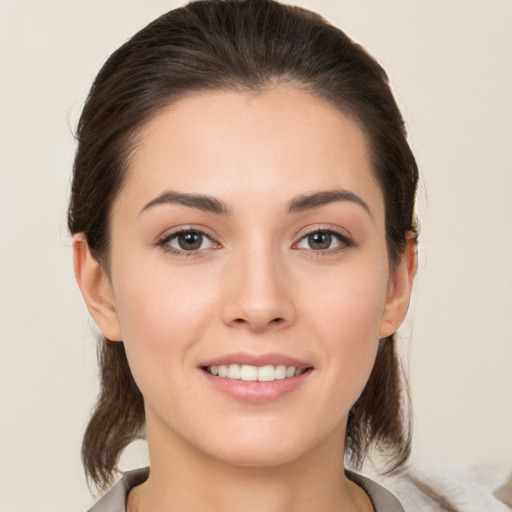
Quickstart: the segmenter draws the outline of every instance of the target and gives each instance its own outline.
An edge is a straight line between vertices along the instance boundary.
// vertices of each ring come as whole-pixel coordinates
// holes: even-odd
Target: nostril
[[[228,325],[234,328],[241,329],[247,328],[256,331],[263,331],[267,329],[280,329],[285,327],[289,321],[286,316],[272,317],[272,315],[260,314],[260,312],[256,312],[251,315],[234,317],[228,321]]]

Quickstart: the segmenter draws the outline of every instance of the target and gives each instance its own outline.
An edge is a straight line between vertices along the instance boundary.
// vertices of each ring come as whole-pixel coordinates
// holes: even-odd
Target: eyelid
[[[213,249],[217,249],[221,247],[221,244],[217,241],[215,236],[209,230],[202,226],[186,225],[182,225],[167,230],[161,235],[157,239],[154,245],[169,253],[181,256],[191,256],[203,254]],[[173,247],[168,243],[182,233],[190,233],[190,232],[199,234],[211,241],[213,247],[188,251],[186,250]]]
[[[296,241],[292,247],[301,250],[310,251],[316,254],[329,253],[334,253],[354,245],[354,241],[351,235],[347,231],[337,227],[322,225],[315,225],[302,229],[296,237]],[[299,243],[307,237],[318,232],[332,234],[340,241],[340,245],[330,249],[320,250],[308,249],[304,249],[296,247]]]
[[[191,225],[181,225],[167,230],[161,235],[157,239],[154,245],[167,252],[179,255],[190,256],[202,254],[213,249],[218,249],[223,246],[217,241],[217,237],[211,233],[211,231],[203,226]],[[323,225],[315,225],[303,228],[295,237],[296,241],[291,245],[294,249],[312,252],[318,255],[325,253],[333,253],[345,249],[354,245],[353,237],[347,231],[337,226]],[[175,248],[169,245],[169,241],[181,234],[181,233],[194,232],[202,235],[211,241],[212,247],[201,249],[187,251],[187,250]],[[319,232],[333,235],[340,241],[339,245],[333,248],[322,250],[299,248],[297,246],[303,239],[313,234]]]

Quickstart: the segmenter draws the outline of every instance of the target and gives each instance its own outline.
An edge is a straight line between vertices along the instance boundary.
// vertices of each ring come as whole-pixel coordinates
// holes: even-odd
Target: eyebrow
[[[178,204],[210,213],[227,216],[232,214],[232,209],[224,202],[209,195],[184,193],[169,190],[164,192],[146,204],[139,213],[139,215],[157,205],[168,204]],[[342,189],[336,189],[316,192],[309,194],[300,195],[292,199],[288,204],[285,210],[286,213],[298,213],[323,206],[335,202],[351,202],[360,206],[372,217],[371,211],[367,204],[358,196],[352,192]]]
[[[210,196],[199,194],[182,193],[173,191],[166,191],[149,202],[143,207],[139,213],[139,215],[151,208],[157,205],[166,204],[179,204],[206,212],[222,215],[230,215],[232,212],[230,207],[222,201]]]
[[[309,194],[298,196],[290,201],[286,209],[287,213],[293,213],[302,212],[311,209],[320,207],[333,202],[351,202],[361,206],[372,218],[372,213],[367,203],[354,193],[343,189],[336,189],[334,190],[321,191]]]

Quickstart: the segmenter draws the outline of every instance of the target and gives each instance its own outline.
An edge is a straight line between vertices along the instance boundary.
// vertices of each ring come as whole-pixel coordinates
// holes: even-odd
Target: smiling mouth
[[[272,381],[289,379],[300,375],[311,370],[313,367],[299,368],[294,366],[280,365],[270,365],[258,366],[248,365],[231,364],[227,365],[215,365],[202,367],[203,370],[212,375],[217,377],[238,380],[247,381],[272,382]]]

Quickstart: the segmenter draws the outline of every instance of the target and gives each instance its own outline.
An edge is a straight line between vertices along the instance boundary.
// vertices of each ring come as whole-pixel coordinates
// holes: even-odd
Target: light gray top
[[[144,482],[149,477],[149,468],[142,468],[126,472],[119,482],[100,499],[88,512],[125,512],[126,508],[128,495],[132,488]],[[365,490],[373,504],[375,512],[405,512],[404,508],[393,494],[377,483],[367,478],[352,472],[346,471],[347,476],[355,483]]]

